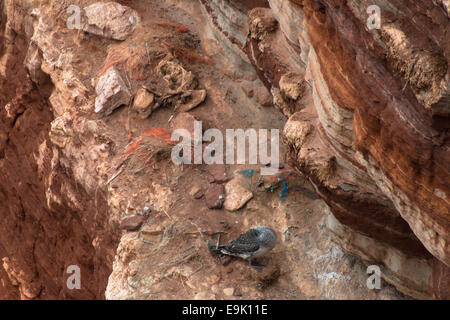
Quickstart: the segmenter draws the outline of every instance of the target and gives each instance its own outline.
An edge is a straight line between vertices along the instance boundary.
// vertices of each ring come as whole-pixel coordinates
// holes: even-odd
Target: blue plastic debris
[[[280,196],[280,200],[285,200],[288,194],[288,187],[285,179],[283,174],[281,173],[280,172],[280,177],[282,181],[283,185]]]
[[[238,172],[240,173],[244,176],[248,178],[249,178],[253,177],[255,170],[253,169],[249,169],[245,170],[242,170]]]
[[[269,192],[267,191],[273,192],[275,189],[276,187],[273,183],[269,186],[271,187],[266,188],[264,192]]]

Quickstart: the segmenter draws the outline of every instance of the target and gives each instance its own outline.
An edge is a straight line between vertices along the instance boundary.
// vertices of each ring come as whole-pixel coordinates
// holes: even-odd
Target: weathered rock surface
[[[126,6],[124,6],[116,2],[98,2],[90,5],[84,8],[84,20],[81,27],[83,31],[104,37],[116,40],[124,40],[131,35],[136,28],[140,19],[136,11]]]
[[[97,97],[95,101],[95,112],[98,113],[102,112],[106,115],[110,115],[115,109],[122,105],[129,103],[131,96],[128,88],[117,69],[111,66],[100,78],[97,83],[96,88]]]
[[[281,93],[285,98],[294,100],[295,101],[304,94],[306,84],[302,76],[292,72],[285,74],[280,78],[279,85]]]
[[[224,204],[225,209],[231,211],[235,211],[241,209],[249,200],[253,198],[253,193],[247,189],[243,185],[242,187],[243,182],[238,178],[234,178],[225,185],[226,197]]]
[[[449,49],[446,33],[449,25],[448,10],[445,4],[420,1],[378,1],[382,13],[381,30],[366,29],[368,1],[353,1],[337,4],[333,1],[291,1],[269,0],[270,9],[253,9],[249,21],[253,33],[245,51],[261,78],[273,95],[274,106],[290,117],[284,133],[292,148],[291,156],[299,169],[308,176],[318,192],[330,207],[332,214],[343,224],[350,228],[339,236],[349,251],[353,240],[348,240],[349,231],[359,232],[400,251],[407,257],[423,258],[422,271],[415,279],[402,278],[402,272],[416,263],[405,259],[404,268],[398,269],[395,263],[387,263],[392,283],[409,294],[420,296],[430,294],[439,297],[447,295],[449,289],[437,288],[434,284],[441,275],[431,274],[430,270],[442,264],[444,269],[449,268],[449,181],[448,163],[450,156],[445,132],[448,127]],[[257,27],[271,15],[277,20],[279,28],[269,28],[263,33]],[[363,251],[370,252],[370,248],[359,248],[359,255],[370,261],[383,260],[379,255],[364,256]],[[227,20],[216,21],[220,29],[226,29]],[[213,19],[221,15],[217,11],[209,11]],[[296,74],[297,81],[289,81],[288,74]],[[303,83],[296,91],[289,83]],[[412,19],[418,15],[422,15],[420,19]],[[437,258],[433,260],[427,251]]]
[[[223,183],[228,181],[228,177],[226,171],[226,169],[224,165],[216,164],[206,165],[206,169],[209,174],[208,180],[212,183],[215,182],[219,183]]]
[[[153,107],[155,102],[155,96],[146,89],[144,88],[140,88],[136,93],[133,103],[133,108],[139,115],[142,119],[144,119],[150,116],[153,111]]]
[[[251,38],[258,41],[258,47],[260,51],[264,52],[265,48],[267,45],[265,40],[268,36],[268,34],[274,32],[278,26],[278,22],[275,18],[272,11],[267,8],[254,8],[249,12],[248,17],[248,22],[250,34]]]
[[[97,139],[101,124],[74,115],[79,111],[93,111],[95,93],[88,90],[90,76],[86,77],[86,82],[79,81],[79,74],[75,66],[81,61],[64,44],[67,35],[56,27],[58,8],[47,7],[49,3],[22,1],[3,1],[0,5],[2,13],[0,24],[0,172],[3,178],[0,184],[0,261],[0,299],[101,299],[104,295],[107,279],[110,272],[117,240],[108,223],[106,198],[97,189],[96,173],[103,170],[94,163],[109,156],[108,147]],[[66,270],[71,265],[79,265],[82,276],[82,289],[70,290],[66,285],[67,275]],[[91,98],[91,105],[84,105],[88,93]],[[80,159],[94,159],[89,165]],[[77,140],[78,147],[74,147],[73,139]],[[59,6],[59,1],[52,4]]]
[[[146,218],[142,215],[136,214],[132,214],[122,218],[120,228],[129,231],[134,231],[140,228],[145,219]]]
[[[221,209],[225,200],[225,189],[223,185],[217,184],[212,184],[208,189],[205,194],[205,200],[206,204],[209,209]]]

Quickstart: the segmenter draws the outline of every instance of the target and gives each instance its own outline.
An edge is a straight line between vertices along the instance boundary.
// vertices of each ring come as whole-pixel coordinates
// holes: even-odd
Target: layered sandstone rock
[[[214,0],[154,2],[149,8],[126,1],[109,2],[81,1],[8,1],[1,2],[0,61],[0,217],[0,298],[44,299],[49,298],[105,298],[113,299],[144,298],[230,298],[243,293],[245,298],[390,298],[399,296],[385,291],[367,293],[354,270],[363,267],[326,237],[331,234],[343,249],[369,263],[382,265],[383,278],[405,294],[421,298],[450,298],[449,136],[450,84],[449,8],[447,1]],[[225,209],[221,209],[227,169],[175,167],[170,161],[169,130],[182,127],[193,130],[194,119],[206,120],[204,125],[224,129],[237,125],[283,128],[283,140],[289,148],[290,163],[324,201],[295,194],[284,203],[276,192],[260,195],[251,179],[236,182],[235,178],[225,186]],[[239,233],[253,223],[272,225],[283,236],[267,278],[280,281],[267,295],[250,284],[268,282],[238,265],[226,270],[204,252],[204,236]],[[65,284],[68,265],[79,265],[84,278],[82,291],[70,291]],[[378,4],[382,15],[380,29],[367,29],[368,6]],[[81,7],[81,30],[67,28],[69,4]],[[189,26],[163,21],[171,16]],[[272,188],[276,183],[269,179],[261,184]],[[211,268],[219,269],[220,276],[209,272]],[[172,279],[182,280],[182,287],[175,285]],[[304,184],[297,189],[312,193]],[[148,256],[162,263],[148,263]],[[191,190],[188,203],[183,196]],[[281,121],[277,109],[286,116]],[[106,111],[97,116],[94,109]]]
[[[448,169],[449,156],[445,130],[448,126],[447,118],[449,73],[447,66],[449,49],[444,30],[438,30],[438,24],[449,25],[448,17],[431,4],[405,2],[393,9],[388,1],[379,2],[383,15],[381,31],[369,31],[364,27],[367,17],[365,10],[369,4],[353,2],[338,5],[328,2],[303,1],[301,6],[279,1],[269,1],[283,27],[288,12],[298,12],[297,35],[307,32],[310,45],[307,52],[305,79],[311,84],[313,102],[295,116],[313,126],[315,132],[304,139],[304,125],[297,128],[298,136],[288,137],[293,145],[293,156],[302,170],[308,175],[339,221],[354,230],[401,250],[407,255],[419,257],[430,264],[449,264]],[[404,269],[389,262],[385,265],[400,276],[404,273]],[[413,12],[428,12],[423,19],[406,19]],[[402,16],[402,22],[394,25],[388,23],[388,17]],[[431,291],[438,296],[445,296],[447,289],[435,288]],[[286,39],[292,38],[292,28],[285,27],[283,33]],[[300,35],[295,48],[308,45]],[[422,244],[439,260],[432,260],[422,248]],[[340,233],[340,237],[352,244],[347,233]],[[431,286],[431,277],[426,278],[427,286]],[[301,73],[303,64],[296,67]],[[255,51],[255,46],[250,42],[250,47]]]
[[[285,137],[292,147],[291,156],[299,169],[308,176],[317,191],[327,203],[339,223],[348,227],[345,232],[335,223],[328,225],[348,249],[371,261],[385,261],[392,282],[406,290],[410,284],[409,294],[425,295],[430,294],[440,297],[448,296],[448,288],[436,287],[435,282],[442,277],[430,271],[438,266],[449,269],[449,165],[448,140],[449,76],[448,9],[444,2],[403,1],[399,4],[388,1],[376,1],[382,12],[381,29],[370,30],[366,27],[368,7],[374,3],[367,1],[334,2],[330,1],[291,1],[269,0],[270,8],[256,8],[249,12],[249,24],[250,36],[245,50],[261,78],[273,94],[275,106],[290,118],[285,126]],[[378,245],[380,253],[387,246],[412,259],[420,259],[422,273],[407,272],[416,262],[397,263],[370,252]],[[302,93],[289,97],[290,90],[283,89],[294,71],[307,85]],[[374,243],[362,245],[357,244],[357,234],[368,236]],[[278,28],[271,22],[274,18],[278,23]],[[213,20],[219,12],[211,12]],[[216,21],[221,29],[227,28]]]

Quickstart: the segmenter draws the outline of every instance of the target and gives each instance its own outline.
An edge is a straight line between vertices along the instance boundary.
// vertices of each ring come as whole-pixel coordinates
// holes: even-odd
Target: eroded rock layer
[[[356,233],[370,237],[375,240],[370,246],[389,246],[415,259],[421,259],[425,274],[417,275],[404,271],[417,262],[400,262],[385,261],[386,268],[404,280],[390,279],[401,286],[409,282],[418,295],[431,293],[439,297],[447,297],[449,287],[434,285],[443,276],[430,270],[447,270],[450,261],[449,204],[449,141],[448,136],[449,86],[450,72],[448,66],[450,50],[448,39],[450,29],[448,10],[444,2],[435,4],[423,1],[375,1],[292,1],[268,0],[270,8],[254,8],[249,14],[249,35],[245,50],[260,77],[273,94],[275,106],[289,117],[284,133],[291,146],[291,158],[299,169],[306,174],[339,222],[350,228],[345,233],[333,224],[329,225],[350,251],[359,252],[366,252],[368,260],[380,260],[380,255],[373,253],[367,244],[356,245]],[[366,24],[369,18],[368,7],[374,4],[381,9],[380,29],[369,30]],[[303,91],[300,97],[291,97],[287,94],[296,84]],[[295,72],[299,80],[290,83],[282,80],[283,76]],[[422,285],[413,285],[419,278],[425,279]],[[309,85],[304,90],[301,78]],[[273,19],[279,24],[274,28]],[[212,11],[213,16],[221,13]],[[227,28],[218,24],[219,29]]]
[[[43,299],[61,298],[89,299],[102,298],[108,275],[111,271],[115,237],[106,220],[107,210],[105,196],[100,192],[90,193],[74,179],[74,168],[66,166],[61,162],[61,153],[51,139],[49,134],[54,115],[47,99],[54,88],[47,74],[41,72],[42,52],[31,39],[37,23],[31,11],[38,9],[37,3],[30,1],[2,1],[1,8],[0,50],[1,54],[0,89],[0,173],[2,177],[0,185],[0,258],[0,298]],[[71,265],[77,265],[82,270],[84,286],[79,290],[70,290],[66,284],[68,276],[67,269]],[[25,64],[29,62],[27,71]]]

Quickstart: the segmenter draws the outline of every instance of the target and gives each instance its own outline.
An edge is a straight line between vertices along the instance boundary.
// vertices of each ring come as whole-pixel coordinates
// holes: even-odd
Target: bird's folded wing
[[[260,248],[259,244],[253,241],[239,241],[240,239],[239,238],[234,241],[230,243],[230,244],[227,248],[230,252],[235,253],[239,253],[237,254],[244,253],[255,252]]]

